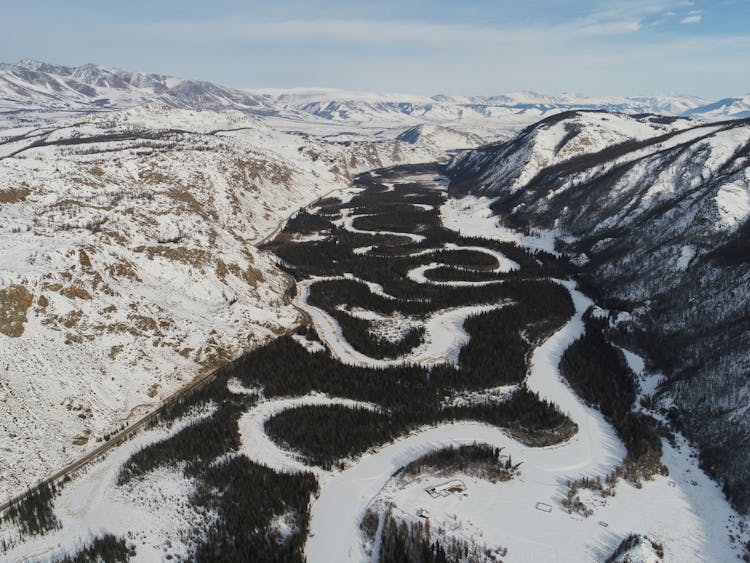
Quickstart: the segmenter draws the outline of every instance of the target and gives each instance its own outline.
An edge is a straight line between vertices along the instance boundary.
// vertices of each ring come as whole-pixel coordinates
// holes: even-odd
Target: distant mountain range
[[[377,94],[330,89],[246,90],[225,87],[204,81],[177,78],[163,75],[128,71],[91,64],[74,67],[60,66],[32,60],[23,60],[13,64],[0,64],[0,110],[30,109],[88,111],[119,109],[153,103],[160,103],[179,108],[221,110],[231,109],[261,115],[312,116],[325,120],[380,124],[408,118],[438,123],[467,122],[516,116],[534,120],[556,112],[574,109],[594,109],[631,113],[653,113],[683,116],[710,120],[745,117],[750,115],[750,95],[724,99],[714,102],[691,96],[671,95],[626,97],[588,97],[576,94],[546,95],[530,92],[518,92],[493,96],[423,96],[403,94]]]

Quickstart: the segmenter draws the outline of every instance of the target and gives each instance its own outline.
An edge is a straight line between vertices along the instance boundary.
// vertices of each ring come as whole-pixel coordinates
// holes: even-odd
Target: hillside
[[[88,64],[77,67],[69,67],[30,60],[22,60],[15,64],[0,64],[0,103],[6,107],[21,109],[38,108],[64,110],[104,110],[135,106],[157,102],[180,108],[227,109],[262,111],[264,107],[261,101],[244,92],[203,81],[180,79],[161,75],[112,69],[94,64]]]
[[[124,423],[134,421],[197,375],[289,329],[299,314],[281,299],[288,285],[268,256],[253,246],[298,207],[334,189],[347,186],[353,172],[394,163],[434,159],[433,150],[389,140],[336,142],[277,132],[243,113],[185,110],[158,105],[120,111],[89,114],[32,127],[17,120],[15,129],[0,132],[0,331],[0,395],[6,414],[0,427],[11,440],[5,444],[0,466],[0,497],[5,498],[83,454]]]
[[[507,225],[555,230],[559,249],[571,257],[580,270],[580,276],[603,301],[616,311],[611,318],[622,340],[638,346],[667,377],[657,394],[660,409],[702,448],[703,465],[723,484],[727,496],[743,511],[750,509],[750,493],[745,485],[750,477],[750,423],[747,414],[750,386],[746,377],[750,369],[750,328],[748,302],[750,275],[747,259],[750,207],[750,120],[739,120],[694,126],[681,121],[665,123],[608,114],[574,112],[539,122],[511,141],[465,153],[451,162],[452,191],[492,197],[492,208]]]
[[[662,443],[675,474],[645,492],[667,500],[644,519],[641,495],[610,503],[611,529],[592,519],[585,526],[557,505],[569,480],[607,473],[623,460],[622,444],[606,420],[576,397],[558,370],[562,352],[583,333],[587,306],[610,318],[605,337],[647,359],[651,379],[636,393],[645,410],[682,431],[702,448],[702,463],[740,510],[750,512],[750,351],[750,120],[746,96],[712,102],[688,96],[600,97],[519,92],[490,96],[384,94],[326,89],[254,90],[89,64],[73,68],[26,60],[0,66],[0,401],[3,407],[0,503],[89,452],[198,377],[236,358],[246,358],[187,401],[184,411],[160,413],[161,422],[78,473],[60,501],[63,528],[20,547],[25,554],[48,553],[108,528],[123,536],[137,529],[142,560],[163,558],[172,542],[186,557],[226,515],[257,519],[253,538],[271,550],[305,539],[313,479],[286,476],[264,458],[305,466],[265,433],[264,423],[278,414],[276,431],[291,439],[310,431],[327,467],[321,486],[361,453],[410,436],[394,462],[432,447],[439,431],[461,442],[477,430],[466,419],[491,424],[490,443],[506,448],[506,437],[526,456],[531,479],[513,484],[529,518],[540,517],[538,486],[567,530],[565,548],[576,561],[586,549],[581,529],[610,553],[623,533],[670,530],[673,554],[731,553],[745,530],[712,482],[696,468],[683,438]],[[341,493],[317,535],[319,560],[325,560],[336,538],[348,550],[361,533],[355,516],[346,535],[332,515],[347,501],[356,514],[364,497]],[[497,543],[523,554],[530,521],[485,508]],[[145,447],[173,460],[123,494],[120,467]],[[376,425],[383,414],[398,423],[385,434],[354,440],[344,430],[351,406],[373,410],[352,416]],[[399,464],[351,481],[377,495]],[[543,526],[546,541],[536,547],[548,560],[556,550],[555,526]],[[240,512],[220,493],[226,484],[248,493]],[[244,470],[211,484],[206,475],[246,463]],[[0,541],[16,542],[17,529],[5,519]],[[186,475],[197,450],[203,477]],[[560,440],[560,448],[527,450],[529,438],[536,446]],[[553,250],[554,241],[571,264],[538,250]],[[199,507],[198,492],[212,496],[213,508]],[[172,503],[169,523],[161,521],[164,498]],[[244,484],[271,478],[268,490]],[[237,538],[247,538],[248,520],[242,520]],[[555,284],[573,269],[580,279]],[[491,212],[515,230],[497,228]],[[292,333],[304,316],[312,325]],[[253,365],[252,377],[236,367]]]

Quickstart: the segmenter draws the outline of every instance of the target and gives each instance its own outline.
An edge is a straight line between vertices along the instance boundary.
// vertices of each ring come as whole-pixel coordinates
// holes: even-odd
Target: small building
[[[467,488],[464,482],[460,480],[452,480],[441,484],[426,488],[425,491],[434,498],[439,496],[446,497],[453,493],[466,493]]]
[[[417,516],[421,518],[428,519],[430,518],[430,512],[423,508],[421,508],[417,510]]]

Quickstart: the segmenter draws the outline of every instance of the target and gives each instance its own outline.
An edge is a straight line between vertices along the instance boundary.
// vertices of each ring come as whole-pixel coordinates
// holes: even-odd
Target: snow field
[[[1,556],[4,561],[18,562],[34,560],[45,560],[54,555],[73,552],[99,534],[111,533],[137,546],[133,562],[150,562],[164,559],[168,553],[189,557],[190,546],[184,541],[184,536],[206,519],[207,515],[197,515],[188,501],[193,489],[192,483],[183,476],[181,467],[156,469],[137,481],[124,486],[117,486],[117,480],[121,467],[131,456],[142,448],[177,434],[189,425],[211,416],[214,408],[209,408],[182,419],[168,428],[158,428],[141,432],[128,441],[112,450],[98,462],[89,465],[74,476],[72,481],[66,484],[55,501],[54,510],[62,525],[61,529],[30,538]]]
[[[467,317],[497,309],[505,304],[459,307],[438,312],[427,318],[424,323],[425,329],[424,342],[409,353],[397,358],[388,360],[372,358],[356,350],[344,337],[340,326],[336,320],[323,310],[308,303],[309,287],[318,280],[304,280],[298,284],[298,294],[295,300],[298,306],[309,314],[319,335],[323,339],[334,358],[346,364],[374,367],[384,367],[418,363],[424,365],[434,365],[447,362],[452,363],[457,362],[459,351],[469,338],[463,327],[463,322]]]
[[[241,446],[240,451],[253,461],[278,471],[285,472],[297,472],[312,471],[319,476],[323,474],[322,470],[305,465],[295,453],[280,449],[265,433],[265,423],[276,415],[293,408],[304,406],[330,406],[335,405],[353,408],[363,408],[377,411],[381,408],[375,404],[347,399],[330,397],[320,393],[312,393],[303,397],[299,397],[267,400],[259,403],[242,416],[238,422],[241,439]]]

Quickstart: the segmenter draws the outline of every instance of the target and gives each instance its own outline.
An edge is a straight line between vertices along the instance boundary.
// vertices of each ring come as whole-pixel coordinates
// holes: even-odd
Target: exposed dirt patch
[[[169,184],[170,185],[174,183],[174,180],[170,177],[155,170],[154,169],[141,171],[139,174],[140,179],[145,183],[151,185]]]
[[[59,317],[59,321],[64,327],[69,328],[77,327],[79,323],[83,316],[83,312],[79,310],[74,310],[63,316]]]
[[[125,278],[134,281],[139,282],[143,281],[138,276],[132,263],[119,257],[114,264],[108,265],[106,269],[113,278]],[[152,259],[152,254],[148,256]]]
[[[74,438],[72,443],[77,446],[82,446],[87,444],[89,440],[89,439],[87,435],[82,435],[75,438]]]
[[[229,271],[226,265],[222,259],[217,259],[216,264],[216,274],[218,278],[224,283],[227,275]]]
[[[79,261],[81,265],[84,269],[90,269],[92,265],[88,254],[84,249],[80,249],[79,252]]]
[[[231,174],[232,179],[240,183],[252,182],[264,178],[271,181],[273,183],[288,186],[291,181],[291,173],[290,169],[275,163],[249,158],[251,159],[238,159],[233,162],[235,169]]]
[[[190,192],[185,189],[177,188],[171,188],[168,193],[171,198],[184,204],[190,212],[199,216],[205,219],[211,219],[216,220],[217,216],[215,212],[207,206],[200,203],[195,198]]]
[[[164,246],[141,246],[134,248],[134,252],[145,253],[150,260],[157,256],[159,256],[170,260],[184,263],[203,272],[203,267],[213,261],[212,253],[205,250],[195,248]]]
[[[13,188],[5,190],[0,190],[0,204],[15,203],[21,202],[25,200],[28,195],[30,194],[30,190],[26,188]]]
[[[84,341],[84,336],[78,333],[68,332],[65,336],[66,339],[65,342],[66,345],[74,344],[78,344]],[[91,340],[91,336],[86,339]]]
[[[250,266],[243,271],[240,266],[234,263],[227,265],[228,270],[237,277],[244,280],[253,288],[257,288],[258,284],[264,282],[264,277],[262,272]]]
[[[92,298],[91,294],[84,288],[79,285],[73,285],[65,287],[60,290],[60,294],[71,299],[76,298],[86,300],[91,300]]]
[[[73,199],[63,199],[53,204],[51,207],[56,208],[65,208],[69,207],[74,206],[85,208],[107,211],[112,210],[112,206],[102,206],[91,204]],[[91,185],[96,185],[89,182],[82,182]]]
[[[133,324],[136,329],[142,334],[147,333],[151,333],[160,336],[162,335],[156,320],[150,317],[138,314],[131,314],[127,317]]]
[[[103,240],[106,244],[117,244],[123,247],[128,247],[129,240],[126,236],[119,232],[113,231],[102,231],[101,233]]]
[[[23,285],[15,284],[6,288],[0,289],[0,332],[11,337],[20,337],[24,331],[24,324],[27,320],[27,312],[33,301],[33,296]]]
[[[201,359],[197,362],[202,366],[204,370],[210,371],[219,367],[232,359],[232,351],[218,343],[214,337],[209,337],[206,343],[199,352],[198,355]]]
[[[111,360],[114,360],[121,351],[123,350],[124,346],[122,345],[116,345],[111,347],[108,356]]]

